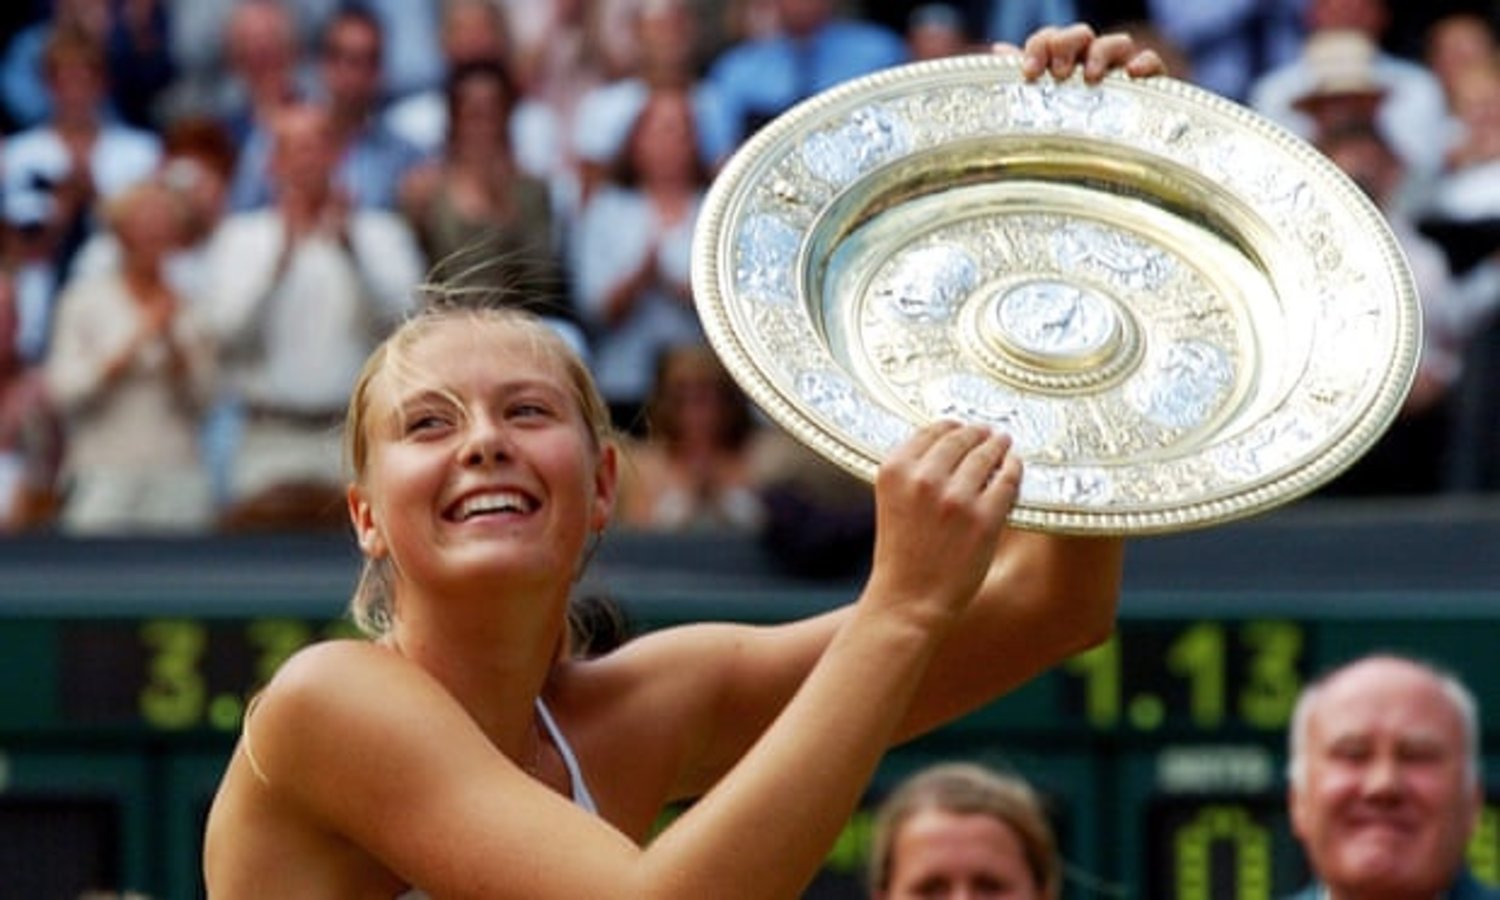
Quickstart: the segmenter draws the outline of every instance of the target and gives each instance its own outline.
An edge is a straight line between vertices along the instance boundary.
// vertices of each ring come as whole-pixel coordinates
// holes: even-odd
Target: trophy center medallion
[[[1118,349],[1122,335],[1121,319],[1114,301],[1087,287],[1052,279],[1035,279],[1011,286],[998,293],[991,306],[986,330],[1002,352],[1006,352],[1024,362],[1044,369],[1074,371],[1090,368],[1113,355]]]
[[[1130,311],[1111,292],[1084,281],[1068,280],[1047,271],[1024,276],[1003,278],[978,288],[963,311],[958,338],[977,370],[1006,383],[1049,394],[1096,393],[1116,384],[1139,364],[1143,348],[1139,327]]]

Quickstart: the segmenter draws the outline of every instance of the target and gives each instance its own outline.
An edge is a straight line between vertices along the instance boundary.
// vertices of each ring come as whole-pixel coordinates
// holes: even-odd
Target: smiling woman
[[[879,535],[873,575],[859,602],[827,615],[779,627],[691,626],[651,634],[597,660],[568,659],[567,605],[587,543],[610,520],[617,464],[604,407],[576,356],[542,322],[516,311],[435,309],[409,322],[373,355],[353,396],[349,415],[350,511],[367,564],[354,609],[376,640],[323,642],[292,656],[246,714],[243,737],[215,800],[206,838],[206,875],[216,897],[283,895],[309,885],[335,896],[396,896],[412,885],[441,896],[594,896],[624,881],[628,896],[724,896],[722,883],[756,883],[755,896],[794,896],[815,871],[889,743],[968,710],[1108,632],[1118,585],[1119,542],[1013,534],[994,552],[1021,473],[1005,437],[948,422],[925,429],[887,463],[877,484]],[[765,833],[762,862],[779,861],[771,890],[737,870],[745,833]],[[664,803],[703,795],[701,801],[646,849],[638,847]],[[838,759],[814,772],[798,761]],[[578,833],[563,854],[555,834]]]
[[[419,317],[396,334],[371,357],[354,390],[346,433],[346,456],[362,484],[372,464],[421,466],[424,458],[441,467],[456,442],[468,442],[457,452],[481,456],[508,453],[508,442],[557,432],[540,427],[560,419],[577,421],[589,437],[587,443],[595,460],[610,443],[609,416],[584,364],[548,326],[529,316],[503,313],[457,312]],[[377,542],[382,536],[370,520],[371,506],[351,489],[351,509],[367,561],[351,608],[355,621],[372,634],[383,635],[392,624],[391,557]],[[520,485],[477,481],[441,510],[448,524],[496,524],[534,512],[538,500]],[[439,360],[467,360],[467,370],[453,380],[469,379],[464,385],[438,379]],[[514,378],[490,363],[494,357],[517,361]],[[394,452],[372,462],[372,445],[390,443]],[[608,517],[607,507],[589,523],[596,534]],[[413,487],[421,481],[394,479],[395,484]],[[566,458],[547,454],[548,462],[562,462]]]
[[[1022,472],[1006,435],[947,421],[925,427],[889,456],[875,479],[877,537],[869,578],[856,601],[822,615],[774,626],[703,624],[664,628],[592,659],[571,656],[566,609],[591,542],[612,518],[619,467],[605,409],[583,363],[549,327],[523,311],[435,305],[401,327],[369,358],[350,401],[348,507],[367,567],[354,606],[374,640],[331,640],[289,657],[244,716],[243,733],[214,800],[205,835],[204,874],[215,898],[283,896],[396,897],[414,890],[441,897],[798,897],[818,870],[888,747],[973,710],[1067,656],[1104,639],[1112,627],[1123,559],[1120,540],[1006,532]],[[1032,50],[1051,66],[1125,64],[1136,57],[1128,40],[1098,40],[1082,26],[1039,37]],[[668,803],[696,802],[646,844]]]

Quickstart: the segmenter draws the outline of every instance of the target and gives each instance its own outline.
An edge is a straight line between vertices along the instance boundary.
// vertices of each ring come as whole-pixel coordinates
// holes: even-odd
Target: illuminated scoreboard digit
[[[1481,813],[1479,822],[1467,848],[1467,861],[1476,878],[1490,885],[1500,885],[1500,791],[1492,789]],[[1487,763],[1487,768],[1493,771],[1498,761]]]
[[[1139,749],[1122,754],[1115,789],[1119,815],[1113,826],[1122,882],[1140,886],[1141,895],[1155,900],[1273,900],[1296,891],[1307,882],[1306,867],[1287,820],[1285,793],[1280,775],[1281,757],[1267,742],[1179,744]]]
[[[1148,806],[1143,823],[1151,845],[1146,876],[1150,896],[1170,900],[1270,900],[1290,894],[1307,883],[1307,870],[1288,826],[1283,796],[1276,794],[1252,795],[1213,795],[1155,798]]]
[[[1306,675],[1306,639],[1303,626],[1289,621],[1253,620],[1242,622],[1136,623],[1101,646],[1064,662],[1065,713],[1079,716],[1089,727],[1108,730],[1123,726],[1138,731],[1151,731],[1173,724],[1199,729],[1244,728],[1260,731],[1284,730]]]
[[[315,641],[356,635],[354,627],[345,621],[324,622],[286,618],[232,620],[162,618],[128,622],[72,622],[63,624],[57,637],[59,652],[68,663],[60,671],[59,714],[67,724],[82,726],[135,726],[165,732],[204,730],[233,733],[238,731],[247,701],[295,651]]]
[[[1272,863],[1272,827],[1242,805],[1226,804],[1194,807],[1191,819],[1183,823],[1166,821],[1153,825],[1151,831],[1163,833],[1172,854],[1168,875],[1174,894],[1182,900],[1206,900],[1231,894],[1241,897],[1271,897],[1273,892]],[[1223,865],[1214,865],[1222,847],[1228,857]],[[1226,876],[1222,882],[1215,877],[1221,870]]]

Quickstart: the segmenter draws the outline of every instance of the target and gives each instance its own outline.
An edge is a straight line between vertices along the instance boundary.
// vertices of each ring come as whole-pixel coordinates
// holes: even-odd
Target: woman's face
[[[304,105],[277,113],[273,125],[272,171],[283,194],[293,193],[303,196],[321,196],[329,190],[338,161],[337,147],[328,113],[321,108]]]
[[[961,814],[933,808],[920,809],[903,822],[892,844],[889,883],[882,900],[994,900],[1043,900],[1043,892],[1027,862],[1021,842],[1013,829],[998,819],[987,814]]]
[[[460,140],[480,142],[490,144],[501,142],[506,138],[510,100],[502,84],[494,78],[476,76],[468,78],[456,88],[455,109],[457,121],[452,124]]]
[[[1471,138],[1493,138],[1500,129],[1500,70],[1487,66],[1467,71],[1462,74],[1454,84],[1451,102],[1455,115],[1460,119],[1468,130]]]
[[[189,208],[190,237],[195,240],[204,238],[219,221],[224,211],[228,189],[227,181],[217,168],[189,152],[174,155],[166,164],[163,171],[166,181]]]
[[[127,263],[134,267],[155,268],[182,242],[182,221],[181,210],[165,189],[141,189],[132,197],[129,205],[119,216],[116,227],[118,241]]]
[[[515,328],[460,319],[437,324],[410,346],[397,374],[388,368],[372,382],[365,427],[370,449],[361,483],[351,490],[351,512],[366,555],[392,558],[398,587],[413,582],[428,589],[459,588],[498,577],[511,586],[554,587],[572,582],[585,539],[608,521],[614,493],[614,450],[596,447],[563,366]]]
[[[693,177],[697,169],[697,149],[690,102],[684,93],[671,92],[654,94],[642,110],[635,130],[631,149],[632,161],[644,184],[665,181],[679,182]]]
[[[1457,15],[1441,21],[1433,27],[1429,41],[1428,60],[1429,65],[1445,85],[1450,87],[1464,71],[1493,63],[1497,49],[1495,42],[1483,20],[1475,16]]]
[[[105,76],[97,64],[72,56],[60,58],[49,67],[49,85],[60,117],[75,118],[94,115],[106,94]]]
[[[666,367],[660,389],[664,398],[673,408],[678,430],[684,435],[715,442],[724,431],[729,419],[724,381],[715,368],[701,358],[694,356],[679,356]]]

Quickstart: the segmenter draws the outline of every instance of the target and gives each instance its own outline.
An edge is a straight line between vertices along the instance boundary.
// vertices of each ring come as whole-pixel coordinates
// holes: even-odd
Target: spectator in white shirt
[[[233,388],[244,405],[243,433],[231,470],[231,521],[277,519],[279,509],[320,510],[326,515],[341,515],[343,482],[337,425],[363,358],[414,305],[414,289],[422,275],[423,260],[407,223],[394,213],[355,206],[331,182],[338,155],[328,112],[319,106],[299,104],[280,112],[273,121],[271,171],[276,187],[277,204],[224,220],[210,250],[208,314],[224,352]]]

